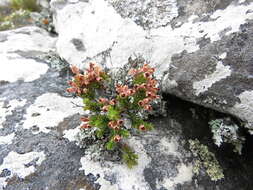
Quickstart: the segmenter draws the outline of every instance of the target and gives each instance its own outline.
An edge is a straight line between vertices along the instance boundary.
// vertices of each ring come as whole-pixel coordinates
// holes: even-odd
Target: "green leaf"
[[[133,81],[133,84],[138,84],[139,85],[143,84],[147,82],[147,80],[143,75],[143,73],[141,73],[136,76],[135,77]]]
[[[148,130],[153,130],[154,128],[153,124],[146,122],[143,123],[147,131]]]
[[[108,112],[108,118],[111,120],[118,120],[120,117],[120,111],[115,108],[116,107],[110,106],[109,105]]]
[[[98,139],[99,137],[99,139],[103,137],[104,133],[104,130],[100,129],[99,129],[97,130],[96,131],[96,135]]]
[[[133,168],[134,166],[138,164],[138,155],[133,152],[135,151],[131,150],[131,148],[129,146],[125,145],[121,147],[123,148],[121,149],[123,153],[122,158],[124,163],[126,163],[126,164],[129,168]]]
[[[102,106],[102,104],[95,101],[93,101],[88,98],[84,98],[83,100],[84,106],[84,110],[89,110],[95,112],[101,111],[100,110]]]
[[[122,98],[119,96],[117,96],[117,100],[119,103],[119,109],[123,110],[128,109],[129,109],[129,107],[131,104],[130,105],[128,97]]]
[[[119,132],[119,134],[123,137],[128,138],[130,135],[129,131],[125,129],[121,129]]]
[[[141,90],[138,90],[134,96],[133,95],[134,100],[131,106],[132,107],[130,108],[135,110],[141,108],[138,104],[139,101],[144,99],[146,96],[146,91],[143,89],[139,89]]]
[[[112,140],[111,140],[105,144],[107,145],[106,146],[107,150],[112,150],[116,147],[116,143]]]
[[[108,119],[105,115],[101,115],[97,114],[98,115],[94,115],[90,116],[89,121],[90,119],[89,123],[90,125],[96,127],[101,128],[105,128],[108,124],[109,120]]]

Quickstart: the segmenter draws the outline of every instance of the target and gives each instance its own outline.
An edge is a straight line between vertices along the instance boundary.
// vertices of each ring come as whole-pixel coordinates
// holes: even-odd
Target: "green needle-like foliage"
[[[132,79],[126,79],[117,84],[114,79],[109,77],[110,75],[94,64],[90,64],[90,66],[84,74],[77,67],[72,67],[72,71],[75,75],[73,80],[68,82],[71,87],[67,89],[67,91],[83,98],[84,110],[89,110],[91,113],[88,118],[81,118],[83,125],[81,126],[81,130],[89,130],[92,128],[96,128],[95,133],[97,138],[103,140],[106,150],[113,150],[117,149],[121,151],[122,155],[122,160],[126,163],[129,168],[131,168],[138,163],[138,156],[134,152],[123,140],[130,137],[131,128],[134,128],[140,131],[145,131],[153,129],[153,125],[143,119],[140,115],[141,112],[147,112],[152,110],[151,103],[160,96],[157,96],[158,88],[156,87],[157,81],[153,77],[154,69],[146,64],[138,68],[132,68],[128,71],[128,75],[122,75]],[[131,124],[131,126],[127,126],[125,122],[127,119]]]

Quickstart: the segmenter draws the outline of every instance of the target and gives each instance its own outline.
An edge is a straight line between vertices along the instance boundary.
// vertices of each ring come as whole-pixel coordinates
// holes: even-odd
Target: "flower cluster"
[[[72,66],[71,69],[74,74],[75,74],[74,79],[74,80],[68,82],[68,83],[71,87],[67,89],[67,92],[71,93],[75,93],[80,96],[87,93],[89,89],[94,87],[94,83],[96,85],[102,85],[102,82],[106,77],[105,73],[102,71],[101,67],[97,66],[93,63],[90,63],[89,69],[87,69],[87,72],[83,74],[81,72],[76,66]]]
[[[75,75],[73,80],[68,82],[71,87],[67,89],[67,91],[83,98],[84,105],[84,109],[91,111],[90,117],[82,117],[81,120],[83,123],[81,127],[82,130],[88,130],[91,128],[96,128],[96,134],[98,139],[104,139],[105,145],[108,150],[112,150],[118,147],[123,153],[123,160],[127,163],[129,167],[137,163],[136,159],[138,158],[130,148],[126,148],[125,143],[123,143],[123,139],[129,137],[131,130],[125,125],[125,119],[130,120],[131,127],[141,131],[151,130],[153,128],[152,124],[143,120],[138,113],[141,111],[152,111],[152,102],[159,97],[157,94],[159,90],[157,87],[158,82],[154,78],[154,68],[152,68],[147,64],[145,64],[139,68],[133,68],[126,72],[131,79],[130,81],[121,81],[121,84],[117,84],[111,91],[114,91],[113,95],[106,93],[108,88],[113,85],[106,85],[104,84],[112,82],[112,78],[98,66],[92,63],[91,63],[86,71],[87,72],[81,72],[77,67],[73,66],[72,71]]]

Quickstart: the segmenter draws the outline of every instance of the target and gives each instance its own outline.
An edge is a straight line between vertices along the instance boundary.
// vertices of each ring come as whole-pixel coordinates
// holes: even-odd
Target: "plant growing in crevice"
[[[75,75],[73,80],[69,81],[70,88],[66,89],[69,93],[73,93],[83,99],[84,109],[90,111],[89,117],[82,117],[81,120],[83,123],[81,126],[81,132],[91,144],[99,141],[109,151],[114,150],[120,152],[121,158],[130,168],[137,164],[138,155],[134,152],[126,142],[125,139],[130,137],[131,131],[136,130],[140,132],[144,132],[153,129],[153,125],[150,123],[144,120],[147,116],[148,112],[152,111],[152,104],[161,101],[160,96],[157,95],[159,90],[157,87],[158,81],[154,79],[154,68],[152,68],[147,64],[129,64],[122,69],[107,71],[102,70],[102,68],[90,62],[89,68],[85,72],[81,72],[77,67],[73,66],[72,71]],[[82,135],[79,134],[79,140],[82,140]],[[82,144],[82,148],[87,145]]]
[[[223,119],[219,119],[213,120],[209,122],[210,127],[213,134],[213,139],[215,144],[219,147],[224,143],[229,143],[233,145],[234,147],[234,152],[235,152],[241,155],[244,141],[245,141],[245,138],[239,134],[239,129],[238,125],[233,122],[232,121],[230,118],[225,118]]]
[[[190,148],[191,152],[192,152],[196,159],[194,165],[193,172],[198,175],[200,171],[201,168],[203,168],[211,179],[213,181],[215,181],[220,180],[224,178],[223,170],[219,164],[219,163],[214,154],[208,150],[208,147],[200,143],[199,140],[195,139],[196,140],[189,140]]]

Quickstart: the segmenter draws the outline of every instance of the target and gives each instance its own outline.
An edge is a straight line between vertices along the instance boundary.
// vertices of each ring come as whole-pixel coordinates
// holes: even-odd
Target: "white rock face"
[[[0,171],[7,169],[11,172],[11,175],[6,177],[0,177],[0,190],[3,190],[4,188],[7,184],[7,179],[12,177],[15,175],[16,175],[21,178],[24,178],[29,175],[35,172],[36,169],[35,169],[34,165],[27,166],[30,162],[35,161],[36,165],[40,166],[39,165],[45,160],[45,154],[42,152],[30,152],[25,154],[21,154],[11,151],[4,159],[2,165],[0,165]]]
[[[120,4],[121,7],[127,7],[127,9],[123,9],[119,11],[122,17],[129,17],[134,21],[138,23],[146,24],[146,28],[157,28],[163,26],[165,26],[171,21],[178,16],[178,10],[177,1],[175,0],[160,0],[156,1],[150,0],[142,0],[141,2],[138,0],[130,0],[124,1],[112,0],[108,0],[111,4],[117,6]],[[145,14],[142,13],[145,12]]]
[[[152,158],[148,155],[148,151],[144,147],[148,143],[152,143],[152,137],[147,135],[147,140],[148,138],[151,140],[146,142],[139,139],[134,138],[134,137],[129,140],[129,145],[135,148],[135,152],[139,155],[138,165],[131,169],[127,168],[127,165],[118,164],[110,162],[104,162],[101,166],[101,163],[92,161],[89,154],[81,158],[82,168],[79,170],[84,170],[86,174],[91,173],[95,175],[99,173],[100,177],[97,181],[101,186],[101,190],[122,190],[120,189],[129,190],[149,190],[151,189],[149,185],[144,177],[144,170],[148,168]],[[163,187],[174,189],[178,184],[183,184],[186,182],[191,182],[193,175],[192,168],[191,164],[187,165],[181,160],[179,164],[176,167],[179,173],[174,177],[165,177],[163,181],[156,181],[157,190]],[[173,138],[169,140],[167,137],[164,137],[158,146],[159,148],[158,152],[166,154],[168,157],[172,155],[177,158],[181,159],[182,156],[178,149],[178,145],[177,140]],[[106,176],[113,176],[114,180],[115,180],[113,186],[106,178]],[[169,165],[164,165],[163,172],[169,170],[173,170],[176,168],[169,168]]]
[[[38,3],[41,7],[45,8],[49,8],[49,1],[47,0],[37,0]]]
[[[245,91],[238,96],[241,102],[236,104],[230,111],[235,115],[237,115],[244,120],[246,120],[249,122],[246,124],[246,128],[247,126],[250,130],[248,131],[253,135],[253,100],[253,91]]]
[[[139,55],[156,68],[156,75],[158,78],[162,77],[164,72],[174,67],[172,57],[183,52],[188,55],[203,50],[205,54],[212,58],[217,57],[217,62],[216,71],[212,74],[204,72],[213,66],[213,62],[206,66],[197,65],[197,59],[195,67],[193,59],[191,67],[196,69],[200,68],[205,77],[200,80],[197,72],[189,73],[188,70],[181,70],[180,75],[175,78],[169,78],[173,73],[167,73],[163,80],[163,91],[170,93],[171,89],[175,90],[173,94],[194,102],[223,111],[232,113],[246,121],[251,121],[250,117],[253,113],[248,109],[248,114],[243,116],[238,111],[231,111],[221,102],[232,102],[229,98],[231,98],[235,101],[235,96],[228,90],[233,88],[233,83],[225,85],[232,87],[225,91],[210,94],[205,101],[199,100],[199,96],[208,91],[216,84],[223,79],[227,79],[237,72],[229,62],[223,64],[223,60],[229,60],[232,55],[237,55],[234,48],[229,49],[214,53],[212,48],[210,52],[203,49],[199,39],[207,39],[209,43],[217,43],[235,32],[240,32],[240,26],[253,19],[253,2],[243,3],[245,1],[233,2],[222,9],[200,15],[195,13],[199,7],[193,7],[188,17],[172,26],[171,21],[181,15],[178,6],[179,2],[173,1],[156,1],[146,0],[142,1],[130,0],[125,1],[105,0],[96,0],[84,1],[78,0],[72,1],[51,0],[51,6],[55,13],[54,18],[55,25],[59,35],[56,47],[58,54],[72,64],[84,69],[90,61],[112,68],[117,67],[121,67],[128,62],[129,57],[135,57]],[[208,104],[210,96],[217,100],[228,97],[226,100],[221,100],[215,105]],[[179,81],[188,80],[189,84],[186,89],[180,86]],[[169,5],[160,12],[159,6],[163,3],[169,3]],[[146,21],[151,27],[147,29],[144,25]],[[191,93],[192,97],[183,97]],[[203,15],[210,17],[206,20]],[[187,68],[179,64],[178,67]],[[162,16],[164,12],[167,16]],[[142,26],[139,21],[144,23]],[[205,3],[199,2],[200,5]],[[233,80],[240,80],[236,78]]]
[[[5,144],[11,144],[14,137],[15,137],[15,133],[11,133],[11,134],[4,136],[0,136],[0,145]]]
[[[0,75],[0,81],[2,80],[3,81],[14,82],[18,80],[23,80],[26,82],[30,82],[37,79],[42,75],[46,73],[49,67],[45,64],[38,62],[33,59],[29,59],[22,57],[17,54],[0,54],[0,58],[2,62],[1,66]]]
[[[26,82],[30,82],[37,79],[42,75],[46,73],[48,69],[47,65],[42,63],[37,60],[29,58],[19,55],[21,52],[29,57],[30,52],[47,52],[54,49],[55,39],[49,36],[47,32],[37,27],[26,27],[22,28],[8,31],[0,32],[0,56],[1,64],[0,77],[0,81],[14,82],[18,80],[23,80]]]
[[[80,126],[77,127],[73,129],[65,130],[63,132],[64,136],[62,137],[66,138],[71,142],[76,140],[76,138],[75,138],[78,133],[80,129]]]
[[[76,107],[73,103],[77,104],[78,105],[82,105],[82,101],[79,97],[78,99],[68,98],[62,97],[57,94],[51,93],[47,93],[40,96],[36,99],[35,103],[30,106],[27,110],[27,115],[26,113],[25,118],[23,126],[25,129],[29,129],[35,126],[39,129],[38,131],[34,131],[35,134],[41,132],[48,133],[51,129],[55,127],[67,117],[78,113],[83,113],[83,111],[82,107]]]
[[[148,189],[148,185],[144,178],[143,173],[145,167],[149,164],[150,160],[150,159],[147,155],[142,145],[140,142],[135,140],[136,139],[131,139],[131,143],[134,144],[135,148],[137,152],[136,152],[139,156],[138,165],[132,169],[128,169],[126,165],[119,164],[121,165],[110,162],[104,163],[106,165],[102,166],[101,166],[99,162],[95,162],[91,160],[90,161],[89,155],[86,156],[81,158],[82,169],[81,167],[80,170],[85,170],[86,173],[100,174],[101,177],[99,178],[97,182],[102,185],[101,186],[101,190],[120,190],[118,189],[130,190],[134,189],[139,190],[144,190]],[[104,179],[106,175],[112,175],[112,174],[116,176],[117,183],[113,185],[108,181]]]
[[[25,27],[17,29],[6,31],[0,32],[0,42],[1,40],[0,47],[0,54],[7,53],[11,53],[17,51],[35,51],[48,52],[49,50],[53,50],[55,46],[55,38],[50,37],[48,33],[44,30],[40,28],[33,26],[27,26],[29,27]]]
[[[87,2],[68,3],[64,6],[60,6],[60,0],[52,0],[51,5],[56,13],[55,18],[56,28],[59,33],[59,38],[57,42],[57,50],[59,54],[69,62],[82,68],[87,62],[91,61],[102,62],[102,53],[109,50],[109,55],[105,56],[107,67],[120,67],[127,63],[128,57],[140,54],[158,70],[157,75],[161,76],[164,71],[170,67],[171,58],[173,54],[183,52],[181,51],[193,52],[199,49],[199,45],[197,43],[197,39],[205,36],[210,38],[212,43],[220,39],[219,33],[229,27],[232,29],[225,33],[230,34],[239,30],[239,25],[245,23],[248,18],[252,18],[252,14],[246,14],[247,10],[253,7],[253,2],[249,5],[231,5],[224,10],[217,10],[211,17],[215,20],[207,22],[194,22],[194,19],[189,19],[189,21],[178,28],[172,29],[170,25],[146,31],[132,20],[128,18],[123,18],[115,11],[113,7],[103,0],[94,0]],[[73,43],[73,39],[77,39],[82,46],[82,50],[78,49]]]

